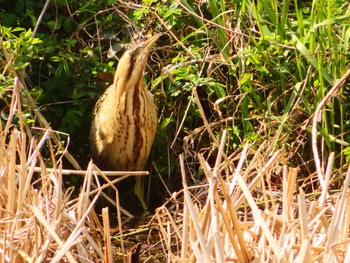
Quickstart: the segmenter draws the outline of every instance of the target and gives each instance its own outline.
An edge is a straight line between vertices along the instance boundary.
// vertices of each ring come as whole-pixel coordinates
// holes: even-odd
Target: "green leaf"
[[[218,98],[222,98],[226,96],[225,85],[224,85],[220,83],[211,82],[210,84],[209,82],[210,87],[214,90],[215,93]]]
[[[59,30],[61,27],[61,23],[57,20],[52,20],[47,22],[47,27],[52,30],[55,31],[55,30]]]

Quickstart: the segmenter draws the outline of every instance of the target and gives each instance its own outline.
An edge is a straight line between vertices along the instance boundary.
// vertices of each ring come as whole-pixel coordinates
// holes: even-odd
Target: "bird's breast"
[[[142,85],[136,85],[133,89],[129,89],[128,92],[118,92],[117,98],[107,98],[100,104],[100,113],[96,114],[95,118],[96,134],[97,150],[99,155],[99,159],[110,169],[117,170],[141,170],[146,162],[155,137],[157,122],[157,115],[152,96]]]

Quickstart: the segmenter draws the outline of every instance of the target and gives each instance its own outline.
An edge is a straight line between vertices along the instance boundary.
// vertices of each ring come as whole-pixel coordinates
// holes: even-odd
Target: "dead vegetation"
[[[343,182],[343,187],[337,191],[330,191],[332,180],[334,153],[330,153],[326,168],[318,167],[318,173],[310,175],[313,180],[320,180],[320,187],[306,195],[298,179],[298,168],[289,167],[285,160],[283,149],[273,152],[267,152],[268,142],[253,150],[248,144],[229,157],[224,153],[227,132],[223,131],[220,142],[215,142],[218,152],[215,165],[211,167],[203,157],[199,155],[200,165],[207,179],[202,185],[192,186],[187,185],[184,155],[179,156],[182,169],[183,189],[175,194],[162,206],[157,209],[155,219],[151,223],[158,230],[164,253],[164,261],[175,262],[350,262],[349,238],[350,210],[350,202],[348,190],[350,172],[336,171]],[[3,262],[113,262],[113,255],[107,209],[103,211],[102,227],[92,207],[105,186],[99,186],[97,176],[106,176],[91,162],[84,173],[84,181],[78,198],[71,198],[70,189],[63,190],[63,170],[61,158],[69,155],[67,149],[58,147],[56,132],[47,127],[34,135],[25,123],[22,110],[21,84],[16,77],[12,90],[12,102],[6,125],[0,129],[0,198],[1,202],[0,219],[1,242],[0,253]],[[49,169],[41,154],[43,147],[49,149],[51,157]],[[271,179],[280,176],[280,184],[276,185]],[[120,230],[122,224],[119,212],[118,219]],[[127,254],[121,241],[122,254]],[[155,260],[149,256],[148,262]]]
[[[259,150],[254,150],[247,144],[229,157],[225,155],[226,131],[222,132],[220,144],[214,137],[209,124],[204,125],[214,142],[214,148],[218,149],[215,165],[211,167],[199,153],[198,157],[202,168],[206,176],[206,181],[199,186],[189,187],[186,183],[186,173],[184,157],[180,155],[183,183],[183,190],[175,195],[164,205],[157,210],[156,216],[158,220],[165,253],[171,262],[181,262],[185,260],[189,262],[344,262],[350,262],[349,240],[350,204],[349,193],[350,169],[345,168],[334,171],[334,153],[330,153],[325,168],[321,163],[318,153],[317,138],[317,121],[322,108],[345,82],[350,73],[350,68],[334,85],[317,107],[313,118],[312,149],[317,172],[308,176],[300,175],[298,168],[288,166],[283,148],[272,152],[270,146],[274,144],[273,139],[260,145]],[[341,189],[331,186],[340,178],[343,183]],[[309,183],[311,186],[307,194],[303,193]],[[202,118],[206,119],[203,111]]]
[[[226,132],[223,132],[215,165],[213,168],[199,155],[201,166],[207,178],[206,184],[195,186],[187,186],[184,158],[180,156],[183,180],[183,190],[173,194],[171,199],[165,204],[157,209],[155,217],[166,259],[170,262],[259,262],[316,262],[320,261],[339,262],[350,262],[350,252],[348,248],[350,215],[348,187],[350,178],[350,172],[344,173],[344,186],[340,191],[330,192],[329,187],[333,164],[333,153],[329,158],[322,188],[306,196],[298,184],[298,169],[290,167],[285,163],[282,149],[267,157],[264,153],[265,145],[254,151],[247,145],[233,156],[226,156],[224,152]],[[20,116],[21,106],[17,83],[15,83],[11,111],[5,128],[1,130],[0,194],[1,200],[0,222],[1,234],[1,256],[3,262],[113,262],[108,217],[104,211],[104,227],[101,227],[92,207],[103,187],[93,190],[92,185],[100,171],[90,162],[85,174],[79,197],[71,200],[69,191],[64,192],[62,185],[63,175],[61,162],[55,159],[56,154],[52,152],[52,170],[46,167],[40,153],[44,145],[52,145],[52,130],[43,130],[41,137],[31,137],[27,135],[22,124],[19,129],[11,125],[15,115]],[[281,186],[271,184],[271,177],[281,176]],[[90,203],[88,196],[92,193],[96,193]]]
[[[184,156],[180,156],[183,182],[183,190],[175,195],[164,205],[158,209],[156,214],[159,224],[163,247],[168,259],[173,262],[238,262],[350,262],[349,241],[349,191],[350,169],[342,169],[334,171],[334,153],[330,153],[326,166],[321,165],[317,143],[317,122],[322,108],[345,82],[350,73],[350,68],[334,85],[317,107],[313,118],[312,149],[317,172],[308,176],[300,175],[298,168],[288,166],[285,152],[282,148],[272,153],[270,145],[274,145],[273,139],[261,144],[258,150],[254,150],[248,143],[229,157],[224,152],[227,132],[223,131],[220,144],[216,139],[201,110],[207,132],[211,137],[218,152],[215,164],[212,168],[199,153],[198,158],[207,180],[199,186],[189,187],[186,183],[186,172]],[[339,189],[332,187],[336,173],[344,185]],[[312,185],[306,195],[304,192],[307,184]],[[196,100],[197,103],[200,109],[200,101]]]
[[[344,186],[341,191],[330,194],[328,190],[333,154],[330,156],[326,177],[326,187],[307,196],[298,185],[298,169],[289,167],[283,162],[283,151],[278,151],[268,158],[263,153],[263,146],[255,152],[246,145],[239,154],[239,162],[237,166],[220,151],[215,166],[211,167],[201,158],[201,164],[207,178],[206,191],[198,191],[198,187],[189,187],[184,183],[184,188],[180,193],[174,194],[170,201],[158,209],[156,214],[160,227],[164,250],[172,262],[224,262],[319,262],[323,261],[334,262],[349,262],[348,242],[349,236],[349,199],[348,188],[350,177],[350,171],[343,175],[344,179]],[[282,182],[280,186],[271,185],[271,177],[279,175]],[[220,148],[224,148],[225,134],[224,132]],[[181,164],[184,168],[183,158]]]
[[[1,239],[1,252],[2,262],[99,262],[104,257],[103,246],[99,232],[101,228],[92,208],[97,196],[90,202],[88,198],[93,178],[93,164],[91,164],[86,172],[84,184],[79,198],[70,200],[70,191],[63,192],[62,164],[54,158],[56,153],[51,152],[53,158],[51,160],[53,169],[48,170],[40,153],[44,146],[52,145],[52,137],[53,131],[48,129],[42,132],[42,136],[36,137],[28,136],[24,128],[23,116],[21,116],[21,103],[18,80],[17,78],[13,90],[11,110],[5,129],[1,129],[0,140],[1,140],[0,179],[1,213],[0,217]],[[20,117],[20,128],[12,127],[12,122],[15,115]]]

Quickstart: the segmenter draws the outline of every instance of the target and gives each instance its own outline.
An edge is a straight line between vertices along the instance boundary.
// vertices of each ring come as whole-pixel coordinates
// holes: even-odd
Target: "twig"
[[[103,174],[109,177],[114,176],[123,176],[127,175],[132,176],[144,176],[149,175],[149,172],[147,171],[101,171]],[[86,175],[86,170],[75,170],[67,169],[63,169],[59,171],[62,172],[62,175]],[[55,172],[57,172],[57,169],[51,168],[46,168],[46,171],[50,173]],[[42,172],[42,168],[40,167],[35,167],[34,170],[34,172],[38,172],[38,173]],[[17,168],[19,168],[19,165],[17,165]]]
[[[34,38],[37,32],[39,26],[46,11],[50,2],[50,0],[47,0],[42,10],[35,26],[32,36]]]

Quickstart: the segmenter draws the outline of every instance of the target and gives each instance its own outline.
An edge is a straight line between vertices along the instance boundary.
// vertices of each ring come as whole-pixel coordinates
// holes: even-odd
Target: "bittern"
[[[160,34],[157,34],[147,40],[136,45],[123,54],[118,64],[115,74],[113,84],[108,88],[95,105],[90,133],[90,146],[93,159],[100,163],[105,168],[118,171],[135,171],[144,169],[145,164],[148,158],[155,137],[157,125],[157,113],[155,104],[153,100],[153,95],[147,90],[143,77],[149,54]],[[143,196],[142,183],[141,178],[137,177],[134,191],[141,203],[145,211],[147,208]]]

